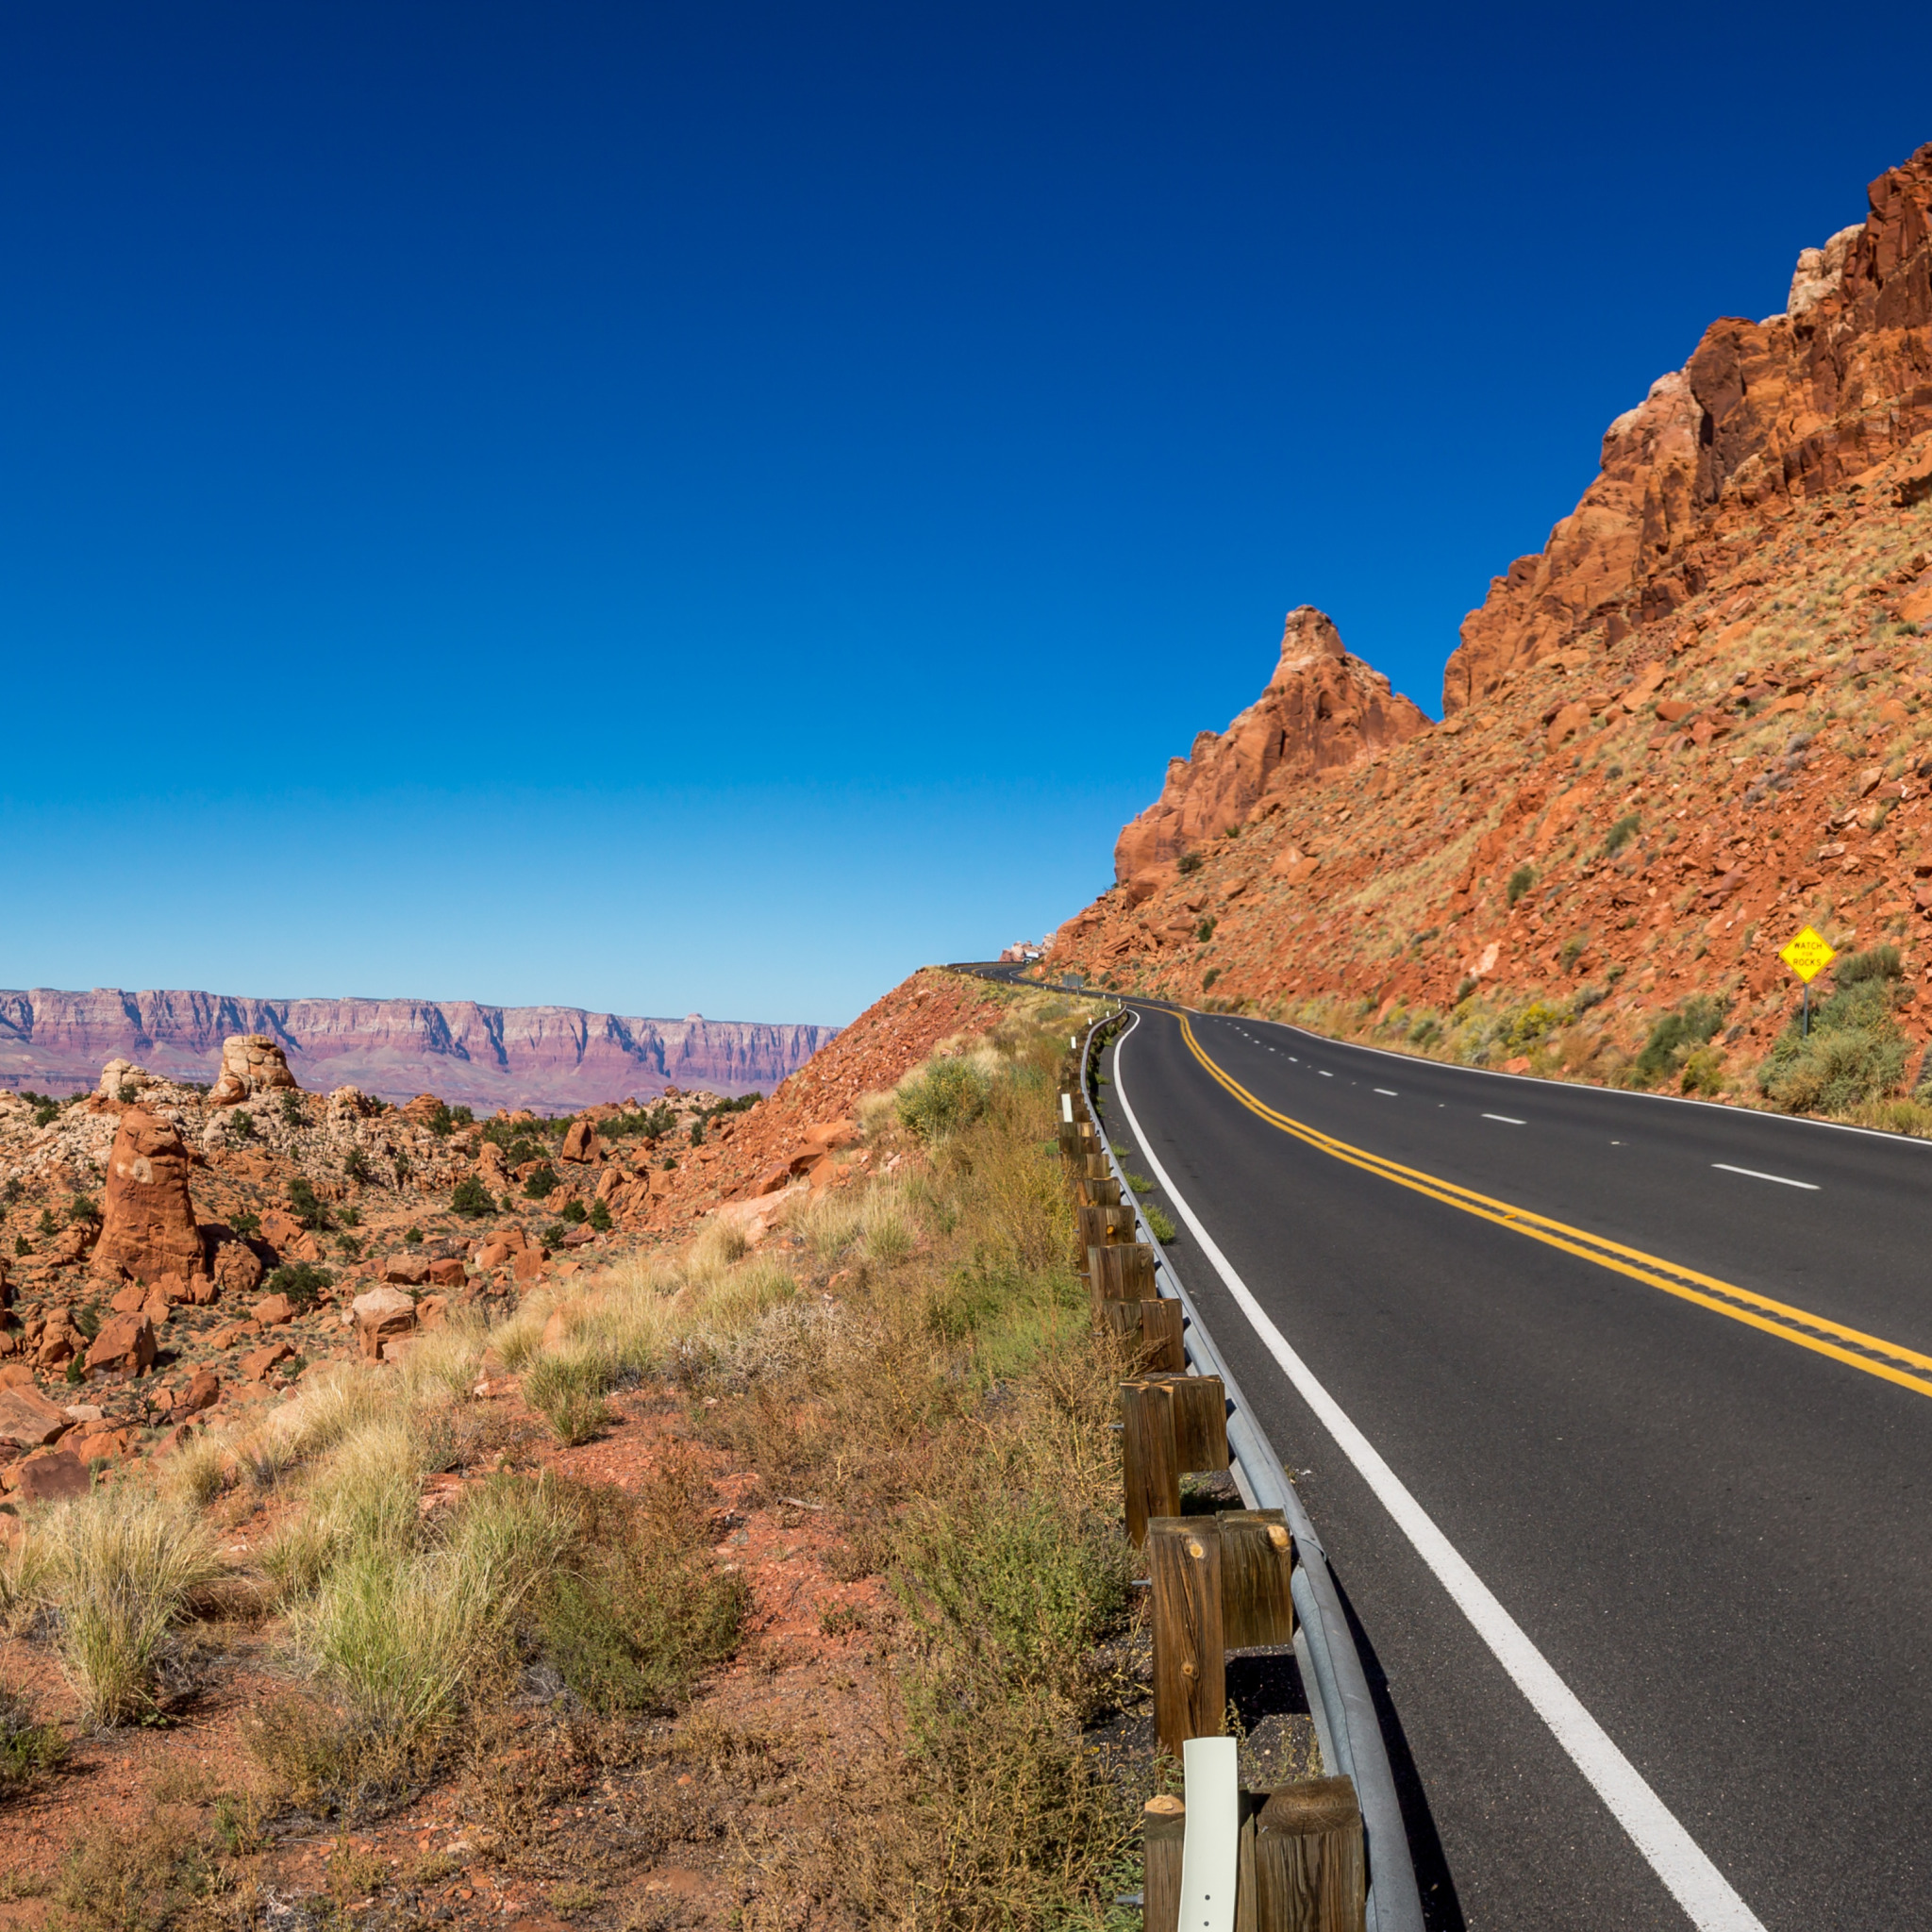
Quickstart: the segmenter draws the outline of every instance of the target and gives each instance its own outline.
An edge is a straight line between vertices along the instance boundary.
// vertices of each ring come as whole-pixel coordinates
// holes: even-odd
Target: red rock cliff
[[[1737,522],[1782,499],[1808,499],[1850,483],[1932,428],[1932,143],[1869,186],[1867,221],[1800,255],[1785,314],[1756,323],[1728,317],[1713,323],[1686,367],[1658,379],[1642,404],[1615,420],[1604,438],[1600,476],[1538,555],[1517,559],[1461,626],[1461,641],[1445,667],[1443,707],[1452,713],[1497,688],[1505,675],[1573,642],[1610,647],[1638,625],[1665,617],[1706,589],[1733,563],[1724,541]]]
[[[497,1008],[466,1002],[355,999],[264,1000],[192,991],[0,991],[0,1087],[92,1088],[105,1061],[120,1056],[174,1079],[213,1080],[226,1036],[258,1035],[280,1046],[301,1087],[321,1092],[346,1083],[397,1102],[429,1090],[447,1101],[489,1108],[524,1106],[571,1109],[632,1094],[649,1097],[669,1084],[730,1091],[773,1088],[835,1035],[835,1027],[634,1018],[554,1007]]]
[[[1122,830],[1115,851],[1116,877],[1124,886],[1154,877],[1191,846],[1223,836],[1257,813],[1266,799],[1296,781],[1353,765],[1416,734],[1430,722],[1413,703],[1392,691],[1387,678],[1346,652],[1333,621],[1310,606],[1288,613],[1276,667],[1261,697],[1234,720],[1224,733],[1201,732],[1187,758],[1171,759],[1161,798]]]

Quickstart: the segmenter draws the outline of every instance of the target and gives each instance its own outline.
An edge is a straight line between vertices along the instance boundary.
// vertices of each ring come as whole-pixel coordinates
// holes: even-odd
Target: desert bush
[[[1510,874],[1507,884],[1506,896],[1507,905],[1512,908],[1533,885],[1535,877],[1534,870],[1526,864],[1519,867]]]
[[[1199,871],[1204,863],[1202,857],[1195,853],[1185,853],[1178,858],[1176,866],[1177,872],[1183,875],[1188,875]]]
[[[85,1829],[68,1857],[50,1893],[61,1922],[74,1932],[169,1932],[175,1925],[202,1919],[221,1883],[216,1859],[197,1830],[194,1812],[183,1805],[153,1805],[138,1822],[104,1820]]]
[[[1614,856],[1621,852],[1641,828],[1641,816],[1634,812],[1624,815],[1613,824],[1606,837],[1604,849],[1607,855]]]
[[[289,1181],[286,1191],[289,1210],[306,1229],[325,1229],[330,1225],[326,1207],[316,1194],[312,1184],[306,1176],[296,1175]]]
[[[87,1718],[117,1724],[153,1708],[155,1680],[174,1630],[193,1594],[219,1573],[208,1533],[200,1520],[154,1491],[121,1482],[59,1507],[33,1534],[44,1541],[44,1589],[58,1622],[58,1652]]]
[[[554,1167],[549,1161],[543,1160],[523,1180],[522,1191],[525,1196],[532,1199],[541,1199],[558,1189],[560,1182]]]
[[[929,1144],[956,1132],[978,1117],[986,1103],[988,1083],[984,1070],[972,1060],[957,1058],[941,1058],[929,1061],[924,1068],[902,1082],[896,1091],[897,1116],[917,1141]]]
[[[1760,1091],[1782,1110],[1843,1115],[1890,1093],[1903,1079],[1911,1046],[1896,1022],[1901,966],[1897,948],[1883,944],[1836,962],[1834,991],[1812,1014],[1808,1038],[1796,1019],[1787,1024],[1757,1072]]]
[[[525,1400],[543,1416],[561,1443],[574,1445],[590,1440],[608,1421],[610,1412],[604,1398],[613,1385],[614,1375],[608,1353],[595,1345],[575,1345],[564,1351],[544,1355],[523,1376],[522,1391]]]
[[[1647,1041],[1632,1065],[1631,1076],[1637,1086],[1649,1087],[1680,1069],[1690,1056],[1710,1041],[1723,1024],[1724,1008],[1714,998],[1701,994],[1686,1001],[1680,1008],[1665,1013],[1654,1023]]]
[[[62,1763],[67,1756],[67,1742],[58,1725],[37,1723],[25,1700],[9,1687],[0,1682],[0,1801],[27,1790]]]
[[[264,1293],[282,1293],[298,1307],[313,1307],[323,1291],[333,1286],[335,1278],[331,1271],[305,1261],[284,1262],[269,1273],[263,1284]]]
[[[485,1218],[496,1212],[495,1202],[479,1177],[473,1174],[464,1177],[454,1189],[451,1201],[452,1211],[469,1220]]]

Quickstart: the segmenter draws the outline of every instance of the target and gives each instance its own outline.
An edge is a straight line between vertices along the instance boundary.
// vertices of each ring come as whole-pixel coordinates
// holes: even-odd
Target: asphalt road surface
[[[1262,1313],[1259,1327],[1186,1226],[1169,1252],[1310,1507],[1388,1702],[1386,1713],[1432,1923],[1478,1928],[1931,1927],[1932,1567],[1925,1498],[1932,1461],[1932,1145],[1713,1107],[1474,1072],[1345,1046],[1257,1021],[1145,1008],[1106,1063],[1108,1130],[1141,1174],[1157,1166]],[[1602,1775],[1589,1775],[1469,1610],[1361,1462],[1363,1438],[1683,1840],[1639,1846]],[[1357,1432],[1356,1451],[1262,1340],[1269,1322]],[[1709,1884],[1685,1880],[1701,1856]]]

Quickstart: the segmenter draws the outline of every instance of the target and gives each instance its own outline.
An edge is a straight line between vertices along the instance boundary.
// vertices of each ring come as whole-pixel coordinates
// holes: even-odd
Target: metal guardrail
[[[1094,1034],[1118,1015],[1107,1015],[1091,1024],[1081,1044],[1080,1096],[1124,1202],[1132,1204],[1140,1239],[1153,1250],[1159,1291],[1182,1305],[1184,1354],[1193,1373],[1220,1376],[1226,1400],[1231,1472],[1248,1507],[1281,1509],[1297,1553],[1291,1586],[1298,1625],[1294,1648],[1326,1767],[1353,1779],[1361,1811],[1369,1879],[1365,1916],[1368,1932],[1424,1932],[1421,1900],[1392,1772],[1370,1689],[1321,1541],[1288,1474],[1142,1212],[1091,1101]]]

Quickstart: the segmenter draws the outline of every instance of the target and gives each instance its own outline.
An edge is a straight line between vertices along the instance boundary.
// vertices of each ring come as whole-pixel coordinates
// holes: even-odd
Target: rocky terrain
[[[1161,799],[1121,833],[1115,887],[1058,930],[1045,970],[1081,972],[1108,986],[1276,1011],[1437,1050],[1591,1077],[1677,1077],[1694,1056],[1699,1090],[1755,1101],[1783,1091],[1765,1068],[1799,991],[1777,948],[1808,923],[1885,990],[1884,1051],[1850,1086],[1793,1088],[1780,1102],[1839,1112],[1907,1091],[1931,1021],[1932,689],[1932,153],[1929,146],[1871,185],[1867,221],[1800,256],[1784,315],[1713,323],[1693,355],[1606,432],[1600,476],[1540,555],[1514,562],[1467,621],[1444,671],[1444,722],[1433,724],[1351,658],[1320,612],[1297,611],[1264,698],[1171,766]],[[1662,1027],[1676,1042],[1634,1070]]]
[[[748,1108],[715,1091],[668,1088],[648,1108],[614,1103],[548,1119],[520,1108],[483,1121],[427,1093],[398,1108],[347,1086],[323,1097],[302,1091],[281,1046],[266,1036],[230,1036],[206,1093],[114,1058],[79,1101],[0,1093],[0,1491],[23,1504],[85,1488],[89,1468],[144,1455],[268,1398],[328,1358],[381,1358],[385,1346],[458,1316],[502,1314],[526,1291],[688,1234],[719,1216],[755,1241],[798,1196],[870,1169],[854,1111],[860,1095],[888,1088],[943,1040],[984,1024],[984,998],[973,983],[935,973],[907,982],[766,1100]]]
[[[471,1002],[359,999],[255,999],[192,991],[0,991],[0,1090],[38,1089],[64,1093],[90,1086],[106,1059],[124,1057],[180,1084],[212,1080],[225,1037],[261,1034],[276,1041],[303,1086],[322,1091],[347,1084],[394,1103],[426,1090],[473,1108],[569,1109],[630,1096],[653,1097],[669,1086],[709,1088],[724,1093],[772,1090],[835,1035],[836,1028],[814,1025],[630,1018],[561,1007],[493,1008]]]

